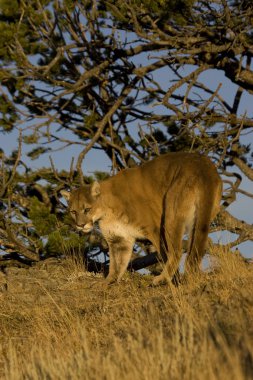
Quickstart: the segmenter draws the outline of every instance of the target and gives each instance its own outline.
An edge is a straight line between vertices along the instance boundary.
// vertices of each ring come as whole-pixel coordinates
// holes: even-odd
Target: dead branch
[[[103,118],[97,125],[97,130],[93,137],[86,147],[81,152],[78,157],[77,164],[77,169],[79,173],[80,177],[81,183],[84,184],[83,175],[81,166],[84,159],[86,155],[89,151],[94,145],[101,136],[103,130],[107,125],[115,111],[119,108],[128,95],[134,87],[136,83],[139,79],[137,77],[132,83],[124,88],[121,95],[118,99]]]
[[[236,166],[241,170],[246,177],[252,181],[253,181],[253,169],[246,164],[243,160],[238,157],[233,157],[233,161]]]
[[[39,261],[39,253],[36,253],[30,250],[26,245],[22,243],[20,239],[17,238],[15,234],[12,230],[10,222],[9,222],[5,219],[2,220],[2,221],[8,238],[11,243],[16,247],[17,251],[20,251],[20,254],[24,256],[28,259],[34,261]]]
[[[3,164],[2,171],[2,182],[0,192],[0,199],[4,198],[7,192],[9,187],[12,183],[16,174],[17,167],[20,161],[22,149],[22,131],[20,131],[19,136],[19,140],[17,155],[14,164],[7,180],[6,181],[6,176],[7,174],[4,168],[4,160],[2,160]]]

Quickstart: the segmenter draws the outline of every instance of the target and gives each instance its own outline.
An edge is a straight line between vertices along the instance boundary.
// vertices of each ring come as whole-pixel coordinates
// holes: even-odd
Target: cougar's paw
[[[187,279],[184,274],[181,274],[177,273],[177,274],[173,276],[171,283],[176,287],[178,287],[178,286],[187,284]]]
[[[110,286],[118,282],[116,277],[108,276],[107,276],[105,280],[103,282],[105,286]]]
[[[166,279],[163,275],[159,275],[155,277],[152,282],[152,286],[156,287],[157,286],[164,285],[168,284],[168,279]]]

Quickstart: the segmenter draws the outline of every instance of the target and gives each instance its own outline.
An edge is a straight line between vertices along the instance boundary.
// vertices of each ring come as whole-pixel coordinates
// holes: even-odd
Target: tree
[[[103,150],[111,160],[113,171],[136,165],[162,152],[186,150],[208,154],[216,164],[224,179],[225,188],[223,208],[213,228],[230,231],[238,235],[234,242],[228,244],[229,248],[245,241],[253,239],[253,226],[240,221],[228,213],[226,209],[235,199],[238,192],[252,199],[252,194],[241,189],[242,174],[252,181],[253,173],[250,164],[252,155],[250,145],[244,143],[244,136],[252,131],[253,122],[247,114],[241,114],[240,106],[244,92],[250,96],[253,89],[253,72],[251,66],[253,8],[250,1],[215,0],[211,1],[187,1],[161,0],[157,2],[133,0],[125,1],[13,1],[1,1],[1,28],[6,32],[0,40],[0,53],[2,61],[0,111],[2,115],[1,127],[3,132],[10,133],[16,128],[22,130],[22,142],[33,146],[28,155],[32,160],[55,149],[63,149],[73,143],[81,148],[76,167],[75,181],[83,181],[82,163],[89,149]],[[45,254],[47,245],[43,244],[40,231],[34,236],[35,219],[32,210],[38,201],[48,204],[49,215],[53,220],[58,206],[64,212],[58,198],[60,187],[73,185],[73,178],[66,181],[66,175],[50,169],[41,170],[38,178],[46,180],[46,185],[40,185],[40,191],[23,206],[18,199],[24,188],[19,189],[18,184],[25,175],[16,170],[21,164],[19,156],[13,167],[6,167],[6,158],[2,158],[8,180],[2,185],[4,197],[2,208],[2,221],[6,220],[7,213],[25,212],[25,218],[20,225],[22,230],[32,221],[32,240],[21,233],[20,238],[23,245],[37,255],[38,259]],[[206,74],[211,78],[219,70],[227,80],[237,87],[232,102],[222,97],[222,82],[213,89],[209,82],[202,79]],[[34,260],[14,240],[15,256]],[[27,169],[27,187],[38,185],[33,176],[39,175]],[[14,219],[8,219],[9,227],[3,222],[1,236],[12,230]],[[10,194],[13,185],[16,199],[14,203]],[[7,253],[5,237],[0,245]],[[42,236],[49,236],[53,229]]]

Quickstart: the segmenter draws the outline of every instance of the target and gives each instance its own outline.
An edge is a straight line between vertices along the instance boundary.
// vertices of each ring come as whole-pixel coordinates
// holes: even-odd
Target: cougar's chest
[[[110,221],[109,221],[104,220],[99,223],[101,231],[104,236],[106,240],[110,240],[117,236],[120,237],[126,238],[128,240],[135,240],[138,238],[145,238],[143,230],[139,227],[135,226],[124,220]]]

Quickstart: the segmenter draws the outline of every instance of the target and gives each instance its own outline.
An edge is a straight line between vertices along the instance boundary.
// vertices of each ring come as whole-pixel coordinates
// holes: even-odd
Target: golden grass
[[[94,379],[114,380],[123,379],[135,379],[152,380],[156,379],[187,380],[219,379],[240,380],[253,378],[253,269],[251,265],[245,265],[236,254],[232,256],[224,253],[218,255],[220,269],[214,273],[204,274],[198,278],[189,279],[188,283],[179,287],[165,286],[154,288],[148,286],[151,282],[151,277],[131,274],[126,275],[121,284],[104,290],[101,277],[87,275],[80,264],[67,259],[63,265],[53,265],[46,268],[23,270],[8,274],[8,291],[0,295],[0,379],[14,380],[29,379],[33,380]]]

